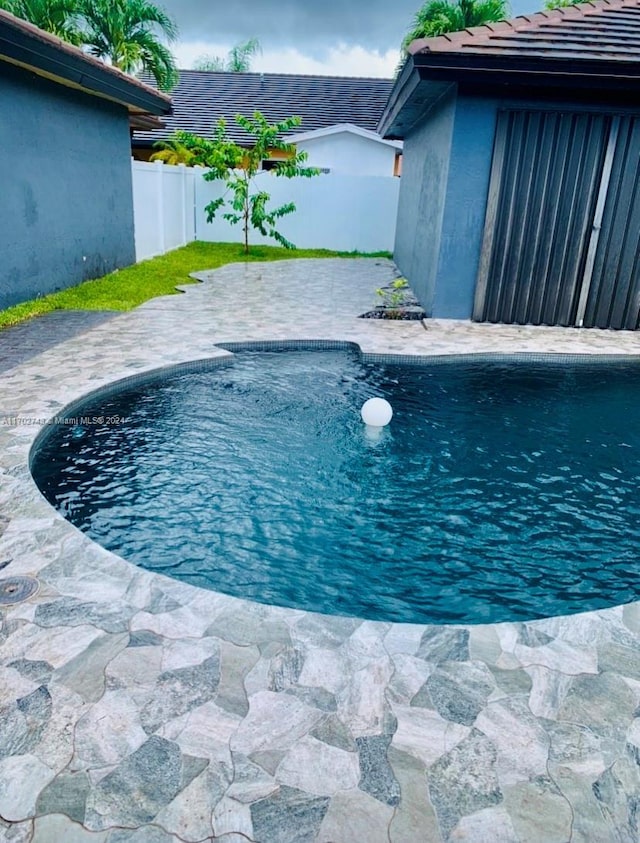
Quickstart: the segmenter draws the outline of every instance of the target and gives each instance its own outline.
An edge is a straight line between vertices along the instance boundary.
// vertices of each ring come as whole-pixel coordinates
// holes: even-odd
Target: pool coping
[[[0,832],[40,843],[82,832],[86,841],[283,841],[299,839],[338,843],[360,839],[410,843],[415,840],[512,841],[622,839],[634,829],[640,743],[640,604],[524,623],[440,626],[363,621],[266,606],[203,590],[140,570],[99,547],[57,515],[42,498],[28,472],[28,459],[39,425],[0,425],[0,561],[11,560],[0,576],[37,576],[42,588],[29,601],[1,610],[0,655],[3,718],[12,731],[0,730]],[[419,323],[355,324],[356,311],[395,270],[389,262],[358,259],[224,267],[178,297],[163,297],[49,351],[0,377],[5,418],[48,418],[115,379],[147,377],[152,369],[228,359],[232,342],[324,337],[330,342],[355,342],[365,355],[417,358],[406,350],[457,349],[474,326],[449,323],[425,331]],[[262,310],[251,325],[242,324],[231,307],[221,319],[219,279],[255,292]],[[640,354],[637,338],[603,332],[601,344],[609,358]],[[518,336],[529,349],[558,331],[498,329],[511,349]],[[593,334],[578,353],[563,350],[574,341],[560,335],[561,354],[592,354]],[[341,288],[340,307],[327,307],[326,289]],[[304,304],[294,295],[302,267],[307,285]],[[267,285],[277,312],[265,321]],[[475,344],[494,340],[482,325]],[[148,772],[162,768],[163,782]]]

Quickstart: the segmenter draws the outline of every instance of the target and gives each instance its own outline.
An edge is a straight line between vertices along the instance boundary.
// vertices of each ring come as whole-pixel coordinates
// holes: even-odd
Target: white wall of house
[[[258,185],[271,195],[270,208],[293,201],[297,207],[294,213],[279,220],[278,230],[299,248],[321,248],[350,251],[392,251],[394,243],[400,179],[392,176],[359,176],[330,173],[311,178],[280,179],[271,172],[266,171],[257,175]],[[225,183],[204,181],[201,169],[133,161],[133,183],[136,256],[138,261],[160,254],[197,239],[212,242],[243,242],[241,225],[232,225],[222,218],[225,209],[219,210],[216,219],[210,224],[206,222],[205,206],[224,192]],[[277,245],[273,239],[263,237],[252,230],[250,234],[250,243]]]
[[[308,153],[307,165],[330,169],[331,173],[341,173],[360,176],[393,176],[395,159],[397,151],[394,147],[376,140],[360,136],[348,131],[343,131],[296,142],[297,149]]]

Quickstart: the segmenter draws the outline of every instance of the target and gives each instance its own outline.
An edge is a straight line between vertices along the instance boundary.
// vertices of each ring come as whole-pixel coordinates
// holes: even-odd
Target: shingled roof
[[[637,0],[598,0],[489,24],[435,38],[415,40],[409,47],[410,54],[460,53],[464,55],[501,56],[508,55],[583,61],[589,59],[628,62],[640,47],[640,6]]]
[[[552,90],[563,93],[589,92],[593,95],[622,95],[640,100],[640,0],[596,0],[589,2],[515,18],[433,38],[416,40],[409,45],[409,57],[395,87],[379,127],[389,137],[403,137],[408,125],[413,125],[419,106],[423,111],[452,83],[479,87],[508,86],[535,90],[537,95]],[[402,108],[405,112],[403,120],[397,119]],[[410,115],[408,107],[411,101],[415,107]]]
[[[376,78],[332,77],[304,75],[263,73],[239,73],[181,70],[179,83],[172,93],[173,113],[165,119],[165,129],[151,131],[135,131],[132,144],[137,147],[148,146],[159,139],[165,139],[178,129],[189,131],[205,137],[212,137],[217,121],[222,117],[226,118],[229,136],[238,143],[249,144],[251,139],[233,122],[237,113],[249,116],[257,109],[272,123],[296,114],[302,118],[301,131],[308,131],[324,128],[337,123],[350,123],[365,129],[375,131],[393,85],[393,80]]]

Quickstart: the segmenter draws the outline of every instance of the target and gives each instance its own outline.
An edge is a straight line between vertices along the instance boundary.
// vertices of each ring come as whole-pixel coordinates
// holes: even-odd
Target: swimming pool
[[[192,371],[166,372],[91,398],[71,409],[79,423],[51,427],[33,450],[32,472],[45,497],[71,521],[104,546],[139,565],[208,588],[267,603],[382,620],[439,623],[517,620],[600,608],[638,598],[638,515],[640,367],[635,361],[582,362],[561,360],[441,360],[416,364],[363,361],[357,352],[337,347],[332,350],[243,351],[227,367],[195,365]],[[375,394],[389,399],[395,418],[379,437],[368,435],[358,415],[362,402]]]

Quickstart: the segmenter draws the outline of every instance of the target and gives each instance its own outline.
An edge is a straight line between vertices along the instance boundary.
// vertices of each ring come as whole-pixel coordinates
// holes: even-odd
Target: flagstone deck
[[[36,596],[0,611],[0,841],[19,843],[248,843],[431,843],[439,840],[478,843],[600,843],[638,840],[640,777],[640,604],[528,623],[443,627],[370,622],[261,605],[192,587],[134,567],[98,546],[56,514],[39,494],[28,471],[28,454],[42,419],[57,415],[68,402],[108,382],[162,366],[225,354],[215,343],[264,339],[333,339],[357,342],[365,353],[421,355],[486,352],[640,354],[640,338],[633,333],[491,326],[451,322],[403,323],[357,320],[374,302],[374,290],[395,276],[390,262],[368,260],[327,260],[227,266],[179,296],[160,298],[56,346],[0,375],[0,577],[36,576],[41,586]]]

